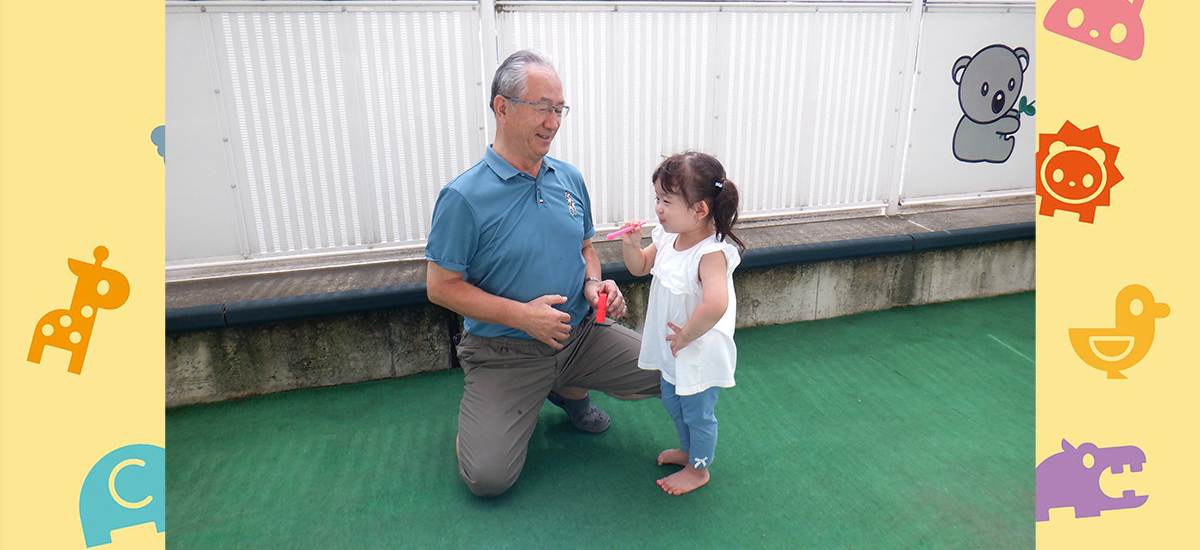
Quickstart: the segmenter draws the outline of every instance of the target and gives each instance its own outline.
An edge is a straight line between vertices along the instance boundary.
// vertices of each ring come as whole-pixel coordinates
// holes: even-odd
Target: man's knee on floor
[[[460,475],[473,494],[482,497],[494,497],[503,494],[514,484],[519,475],[519,469],[515,474],[501,467],[470,467],[460,462]]]

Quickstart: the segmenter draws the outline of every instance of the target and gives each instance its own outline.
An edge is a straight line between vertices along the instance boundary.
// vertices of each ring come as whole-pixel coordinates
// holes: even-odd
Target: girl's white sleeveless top
[[[653,276],[639,359],[639,368],[661,371],[664,379],[675,386],[677,395],[691,395],[713,387],[731,387],[735,385],[734,375],[737,352],[733,338],[737,303],[731,274],[741,261],[736,248],[711,236],[683,252],[673,249],[678,234],[667,233],[656,225],[651,234],[657,253],[651,272]],[[729,298],[727,310],[713,328],[673,356],[666,336],[673,333],[666,323],[683,327],[703,298],[698,269],[702,256],[715,252],[725,253],[727,268],[725,281]]]

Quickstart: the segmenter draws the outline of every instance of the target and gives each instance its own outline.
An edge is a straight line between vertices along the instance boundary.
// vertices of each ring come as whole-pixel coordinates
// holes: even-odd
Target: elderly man
[[[495,140],[479,162],[445,186],[439,194],[426,250],[429,300],[465,316],[465,334],[456,351],[466,374],[456,444],[460,474],[472,492],[481,496],[496,496],[506,491],[518,478],[525,462],[527,447],[544,400],[563,408],[576,429],[596,433],[608,428],[609,417],[590,403],[589,388],[623,400],[660,396],[658,372],[638,369],[639,334],[611,322],[597,323],[590,311],[603,291],[611,318],[620,318],[627,311],[622,294],[613,280],[600,281],[601,265],[590,240],[594,233],[589,196],[579,169],[546,155],[567,111],[561,83],[549,59],[536,50],[512,53],[499,67],[492,81],[491,106],[497,121]]]

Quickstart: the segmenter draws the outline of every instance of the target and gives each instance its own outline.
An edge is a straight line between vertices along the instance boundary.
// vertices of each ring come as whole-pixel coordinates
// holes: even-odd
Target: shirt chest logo
[[[565,192],[565,195],[569,213],[574,218],[577,214],[577,210],[574,199],[572,197],[569,192]]]

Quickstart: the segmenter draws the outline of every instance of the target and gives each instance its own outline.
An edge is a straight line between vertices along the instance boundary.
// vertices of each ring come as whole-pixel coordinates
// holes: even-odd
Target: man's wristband
[[[603,282],[599,279],[595,277],[588,277],[586,278],[585,278],[584,282],[585,286],[587,282],[592,281],[599,283]]]

